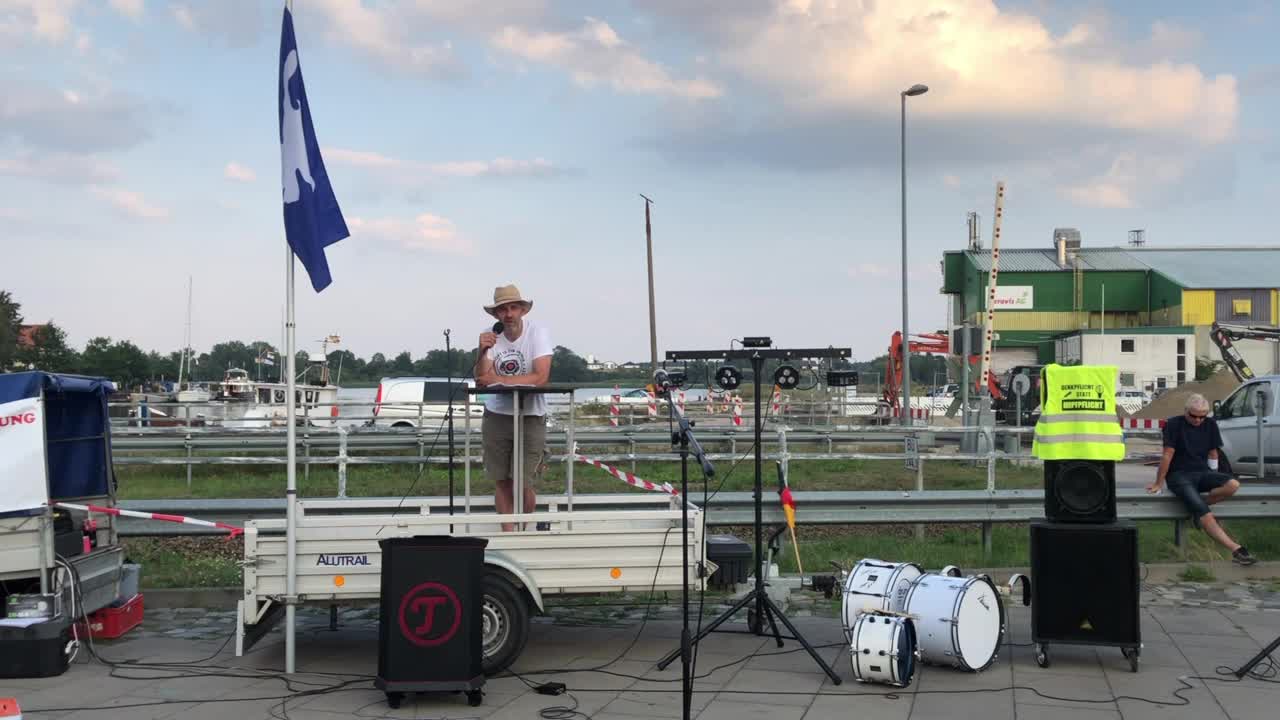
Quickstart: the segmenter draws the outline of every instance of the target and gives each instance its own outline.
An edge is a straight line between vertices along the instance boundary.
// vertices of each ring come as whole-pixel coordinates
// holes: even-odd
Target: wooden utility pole
[[[653,262],[652,239],[650,216],[650,207],[653,201],[640,193],[645,202],[645,227],[647,250],[648,284],[649,313],[651,358],[651,373],[657,374],[658,369],[658,361],[656,335],[656,319]]]

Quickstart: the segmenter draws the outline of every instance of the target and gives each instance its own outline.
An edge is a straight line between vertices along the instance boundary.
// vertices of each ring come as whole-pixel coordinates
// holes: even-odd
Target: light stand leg
[[[1280,648],[1280,635],[1277,638],[1240,668],[1234,671],[1233,673],[1237,679],[1243,679],[1259,663],[1273,652]]]
[[[689,557],[688,538],[689,532],[688,509],[688,454],[689,450],[687,433],[680,431],[682,534],[682,566],[684,570],[682,586],[682,607],[683,621],[680,652],[682,671],[682,720],[687,720],[691,717],[692,681],[690,664],[691,656],[691,641],[689,625]]]

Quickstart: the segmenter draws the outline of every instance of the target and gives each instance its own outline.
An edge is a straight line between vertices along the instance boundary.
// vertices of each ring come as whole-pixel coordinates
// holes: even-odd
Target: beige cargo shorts
[[[514,432],[513,416],[485,410],[482,421],[483,465],[487,479],[495,485],[509,481],[513,473],[512,465]],[[546,446],[546,422],[544,416],[523,416],[520,420],[522,436],[524,486],[536,488],[546,468],[549,455]]]

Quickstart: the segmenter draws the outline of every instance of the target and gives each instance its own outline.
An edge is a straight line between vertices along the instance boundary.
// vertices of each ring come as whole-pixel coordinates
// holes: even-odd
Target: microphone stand
[[[714,468],[692,432],[692,425],[676,407],[675,403],[670,396],[671,384],[655,384],[659,396],[667,398],[670,418],[673,425],[679,429],[672,431],[673,445],[677,445],[681,463],[681,505],[683,565],[684,569],[682,587],[682,621],[681,642],[679,652],[681,660],[682,720],[688,720],[691,716],[693,685],[691,669],[691,654],[692,644],[689,619],[689,578],[688,459],[691,451],[700,465],[705,479],[709,480],[714,474]],[[703,575],[703,565],[699,560],[696,571],[700,580]]]

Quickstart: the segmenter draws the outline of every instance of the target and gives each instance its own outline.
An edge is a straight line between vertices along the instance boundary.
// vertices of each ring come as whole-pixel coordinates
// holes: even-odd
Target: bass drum
[[[851,642],[850,657],[854,679],[860,682],[872,682],[904,687],[909,686],[913,680],[916,664],[917,641],[914,623],[909,617],[886,615],[871,611],[859,615],[852,626],[850,634]]]
[[[919,566],[912,563],[891,563],[869,558],[858,562],[848,576],[843,589],[842,608],[842,620],[846,633],[850,632],[855,621],[861,613],[873,610],[903,612],[907,594],[913,582],[923,574]]]
[[[975,577],[958,578],[926,573],[916,580],[907,594],[905,612],[915,618],[920,658],[925,663],[955,667],[974,672],[984,670],[992,664],[1002,641],[1004,632],[1004,610],[1000,595],[987,579]]]

